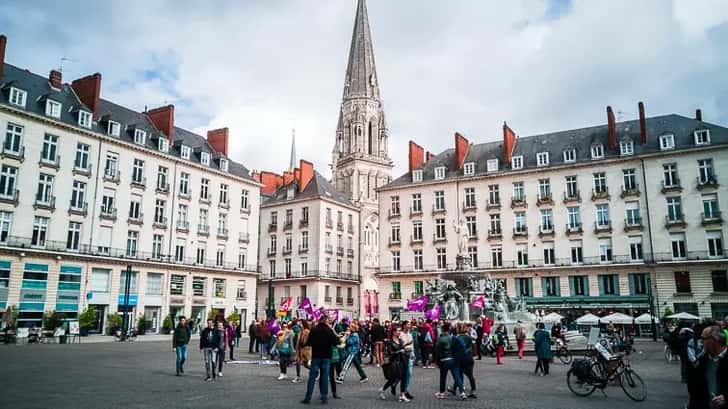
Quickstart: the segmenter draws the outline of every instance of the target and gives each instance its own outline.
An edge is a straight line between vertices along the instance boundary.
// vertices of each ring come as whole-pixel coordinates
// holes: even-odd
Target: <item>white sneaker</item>
[[[280,374],[278,378],[276,378],[280,381],[281,380],[287,379],[287,375],[285,374]]]
[[[218,375],[218,377],[223,377],[223,373],[221,371]]]
[[[382,392],[380,389],[379,394],[379,398],[382,400],[386,400],[386,395],[383,390]]]
[[[404,394],[401,394],[399,397],[399,402],[410,402],[411,400],[407,398]]]
[[[293,383],[300,383],[301,381],[300,377],[297,377],[293,379],[292,382]]]

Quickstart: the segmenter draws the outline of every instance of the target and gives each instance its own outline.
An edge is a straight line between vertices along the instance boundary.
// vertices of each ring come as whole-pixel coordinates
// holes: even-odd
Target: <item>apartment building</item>
[[[699,109],[695,118],[673,115],[645,118],[643,103],[639,104],[640,119],[616,123],[611,108],[607,108],[607,124],[520,138],[504,123],[502,141],[472,144],[460,134],[455,134],[455,147],[434,156],[415,143],[409,142],[409,172],[379,190],[379,213],[382,217],[378,279],[380,313],[389,319],[406,307],[406,300],[423,294],[427,280],[475,275],[504,279],[509,296],[524,298],[529,308],[558,310],[576,316],[586,311],[664,312],[666,308],[719,318],[728,313],[726,271],[728,267],[724,239],[726,231],[720,207],[728,198],[720,173],[728,172],[728,129],[703,121]],[[471,265],[465,274],[455,270],[458,242],[453,225],[462,223],[468,232],[467,255]]]
[[[206,138],[174,125],[174,106],[170,105],[140,113],[101,98],[101,74],[95,74],[64,84],[61,72],[53,70],[47,78],[4,62],[6,38],[0,35],[0,126],[5,132],[0,163],[0,307],[18,306],[20,326],[39,324],[45,311],[56,310],[72,317],[91,304],[100,312],[96,331],[103,331],[107,314],[128,310],[136,318],[143,314],[152,322],[152,331],[158,330],[165,315],[203,317],[214,307],[222,316],[238,310],[245,318],[255,310],[259,186],[246,167],[228,157],[228,128],[209,131]],[[128,307],[123,306],[127,265],[132,273]]]

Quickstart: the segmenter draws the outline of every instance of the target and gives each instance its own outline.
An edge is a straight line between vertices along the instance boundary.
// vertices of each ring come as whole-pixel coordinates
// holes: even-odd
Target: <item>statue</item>
[[[426,281],[426,293],[434,298],[435,302],[442,305],[443,314],[445,319],[450,320],[454,320],[460,318],[460,304],[464,298],[462,294],[458,290],[453,282],[447,282],[441,279],[436,279],[434,283],[430,281]]]
[[[457,222],[453,222],[454,231],[457,236],[458,242],[458,255],[461,256],[466,257],[468,256],[467,247],[468,247],[469,235],[468,229],[466,224],[462,219]]]

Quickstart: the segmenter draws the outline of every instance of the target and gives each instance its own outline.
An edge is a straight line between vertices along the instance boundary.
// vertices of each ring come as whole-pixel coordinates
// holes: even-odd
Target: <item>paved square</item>
[[[305,393],[305,383],[293,384],[289,381],[277,381],[278,370],[275,366],[241,365],[226,365],[224,377],[213,383],[203,383],[204,368],[199,350],[190,350],[185,377],[174,377],[174,355],[168,342],[136,342],[63,345],[44,345],[0,346],[1,408],[215,408],[274,408],[305,407],[299,403]],[[382,371],[372,366],[364,367],[370,378],[370,383],[360,385],[354,372],[349,374],[345,385],[338,385],[342,400],[330,400],[329,406],[335,408],[378,408],[406,406],[414,408],[587,408],[682,408],[687,398],[686,387],[679,382],[679,365],[666,363],[662,357],[660,343],[642,342],[637,345],[644,353],[632,355],[633,368],[645,379],[648,390],[648,399],[641,403],[631,402],[618,386],[607,387],[607,398],[597,391],[589,398],[575,397],[567,388],[565,375],[568,367],[559,363],[553,364],[550,377],[533,376],[534,357],[526,357],[522,362],[508,356],[503,366],[497,367],[493,358],[477,362],[478,399],[461,402],[454,399],[439,401],[433,397],[438,380],[438,371],[415,368],[412,390],[416,400],[406,404],[377,400],[377,390],[383,383]],[[237,358],[249,358],[248,354],[238,354]],[[321,406],[315,399],[311,406]]]

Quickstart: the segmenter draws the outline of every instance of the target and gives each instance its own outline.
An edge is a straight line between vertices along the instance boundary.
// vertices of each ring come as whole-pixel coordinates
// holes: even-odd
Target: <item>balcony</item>
[[[605,200],[609,200],[610,196],[608,188],[605,187],[603,190],[599,190],[593,189],[592,192],[591,200],[594,201]]]
[[[388,246],[390,247],[394,246],[398,246],[401,244],[401,240],[398,238],[394,238],[390,237],[388,240]]]
[[[160,229],[167,229],[168,225],[168,219],[165,215],[161,217],[155,217],[155,219],[153,223],[153,228]]]
[[[342,257],[344,256],[344,248],[342,247],[337,247],[336,254],[337,256]]]
[[[309,224],[309,220],[307,219],[301,219],[299,222],[299,228],[307,228]]]
[[[229,235],[229,229],[223,227],[219,227],[217,230],[217,237],[218,239],[227,240]]]
[[[0,203],[4,203],[11,204],[15,206],[19,205],[18,204],[19,196],[19,190],[17,189],[8,194],[0,194]]]
[[[286,246],[282,247],[282,254],[285,255],[290,255],[292,252],[292,247],[290,246]]]
[[[22,162],[24,161],[25,151],[25,147],[21,146],[19,150],[15,150],[7,148],[8,147],[3,146],[2,152],[0,153],[0,157],[5,158],[13,159]]]
[[[679,215],[672,216],[669,216],[669,215],[665,217],[665,226],[667,229],[674,228],[683,228],[687,225],[682,214]]]
[[[101,206],[100,213],[99,217],[102,219],[109,220],[116,220],[117,216],[117,210],[118,209],[109,207]]]
[[[277,223],[269,223],[268,227],[268,231],[269,233],[278,231],[277,230]]]
[[[332,219],[328,218],[326,218],[325,223],[325,227],[329,229],[333,228],[333,223]]]
[[[170,190],[170,186],[169,183],[158,183],[156,188],[155,191],[156,193],[161,194],[168,195]]]
[[[716,175],[710,175],[706,178],[700,177],[697,177],[697,184],[696,186],[698,190],[710,189],[714,189],[718,187],[719,185],[715,176]]]
[[[330,304],[332,301],[332,297],[330,296],[325,296],[324,298],[324,302]]]
[[[53,211],[55,210],[55,196],[50,196],[46,198],[40,198],[36,197],[33,207],[35,208],[33,209],[41,209]]]
[[[518,226],[513,228],[513,238],[516,239],[520,239],[528,237],[528,233],[527,226],[523,225],[522,226]]]
[[[130,185],[133,188],[143,189],[142,190],[146,189],[146,177],[140,177],[138,178],[132,178]]]
[[[539,225],[539,236],[540,238],[549,237],[554,237],[555,233],[553,225],[552,224],[542,225]]]
[[[643,230],[643,226],[641,217],[634,217],[630,218],[625,218],[624,231],[627,232],[637,231],[641,231]]]
[[[512,209],[521,208],[525,208],[527,207],[527,203],[525,199],[525,197],[512,197],[511,200],[511,207]]]
[[[241,214],[249,215],[251,212],[250,206],[248,205],[244,206],[241,206],[240,211]]]
[[[336,297],[336,304],[339,305],[343,305],[344,300],[343,297]]]
[[[501,208],[501,204],[500,201],[496,201],[494,202],[488,201],[486,205],[486,210],[489,211],[494,210],[498,210]]]
[[[267,250],[267,256],[270,257],[276,256],[277,252],[277,251],[276,247],[269,247]]]
[[[88,177],[90,177],[92,172],[92,164],[88,164],[84,167],[77,164],[76,163],[73,169],[73,174],[76,175],[80,175]]]
[[[717,225],[721,225],[722,223],[722,219],[721,212],[719,211],[715,211],[709,214],[703,213],[701,213],[701,222],[703,226]]]
[[[329,254],[333,254],[333,246],[330,244],[326,244],[325,247],[325,252]]]
[[[350,248],[348,249],[347,250],[347,257],[352,258],[354,257],[354,249]]]
[[[433,205],[432,211],[432,215],[444,214],[446,213],[446,209],[444,205],[445,204],[441,205],[443,206]]]
[[[283,231],[288,231],[292,229],[293,222],[291,221],[293,220],[286,220],[283,226]]]
[[[413,235],[410,236],[410,245],[420,245],[423,243],[423,239],[421,234],[417,237],[416,237]]]
[[[446,234],[444,233],[440,235],[439,235],[436,233],[434,233],[433,236],[433,243],[446,243],[447,241]]]
[[[127,220],[129,224],[140,225],[144,224],[143,223],[143,212],[140,212],[136,215],[129,215]]]
[[[662,184],[661,192],[664,194],[674,192],[681,192],[682,190],[682,186],[681,186],[679,178],[674,178],[674,180],[670,183],[666,183],[665,179],[661,182]]]
[[[346,305],[349,306],[353,306],[354,304],[354,299],[352,298],[347,298],[346,301]]]
[[[401,292],[391,292],[388,297],[390,301],[401,301],[402,299],[402,297]]]
[[[632,186],[628,188],[623,185],[621,189],[620,197],[624,199],[624,198],[635,197],[639,197],[641,193],[639,189],[639,185],[635,183],[634,186]]]
[[[594,232],[595,234],[606,233],[611,233],[612,231],[612,225],[611,220],[606,220],[608,221],[596,222],[595,223],[594,228]]]
[[[39,161],[39,166],[58,170],[60,167],[60,155],[56,155],[54,159],[47,159],[41,158]]]
[[[551,193],[546,195],[539,195],[537,198],[537,206],[549,205],[553,205],[554,204]]]
[[[189,222],[185,220],[178,220],[176,224],[176,230],[179,232],[183,232],[187,233],[189,230]]]
[[[198,224],[197,227],[197,234],[200,235],[205,236],[209,236],[210,226],[207,224]]]
[[[424,292],[420,291],[416,291],[411,293],[411,299],[419,298],[420,297],[424,296]]]
[[[120,182],[120,173],[122,173],[118,170],[114,171],[109,169],[106,169],[103,175],[103,178],[104,182],[108,182],[113,183],[118,185]]]
[[[304,246],[300,245],[298,247],[298,253],[300,254],[304,254],[308,253],[309,249],[308,246]]]
[[[565,230],[567,235],[581,235],[583,232],[582,224],[580,223],[577,223],[573,224],[567,224],[566,226],[566,230]]]
[[[183,190],[181,188],[178,192],[178,195],[179,199],[184,200],[190,200],[191,196],[191,189],[187,189]]]
[[[409,216],[410,218],[423,216],[422,215],[423,213],[421,208],[422,207],[418,208],[411,207],[410,209]]]
[[[488,232],[488,237],[487,235],[488,240],[501,240],[502,238],[502,230],[500,229],[489,229]]]
[[[399,218],[401,215],[399,207],[393,209],[392,208],[388,209],[388,219],[390,220],[392,219]]]
[[[218,208],[220,209],[229,210],[230,206],[229,201],[220,201],[218,204]]]
[[[477,209],[477,205],[476,201],[473,199],[471,200],[467,200],[462,204],[462,208],[464,212],[476,211]]]
[[[250,239],[250,234],[246,232],[239,232],[239,242],[242,243],[249,243]]]
[[[581,201],[580,192],[578,189],[572,192],[568,192],[568,191],[564,192],[564,196],[563,203],[567,204],[572,203],[580,203]]]

